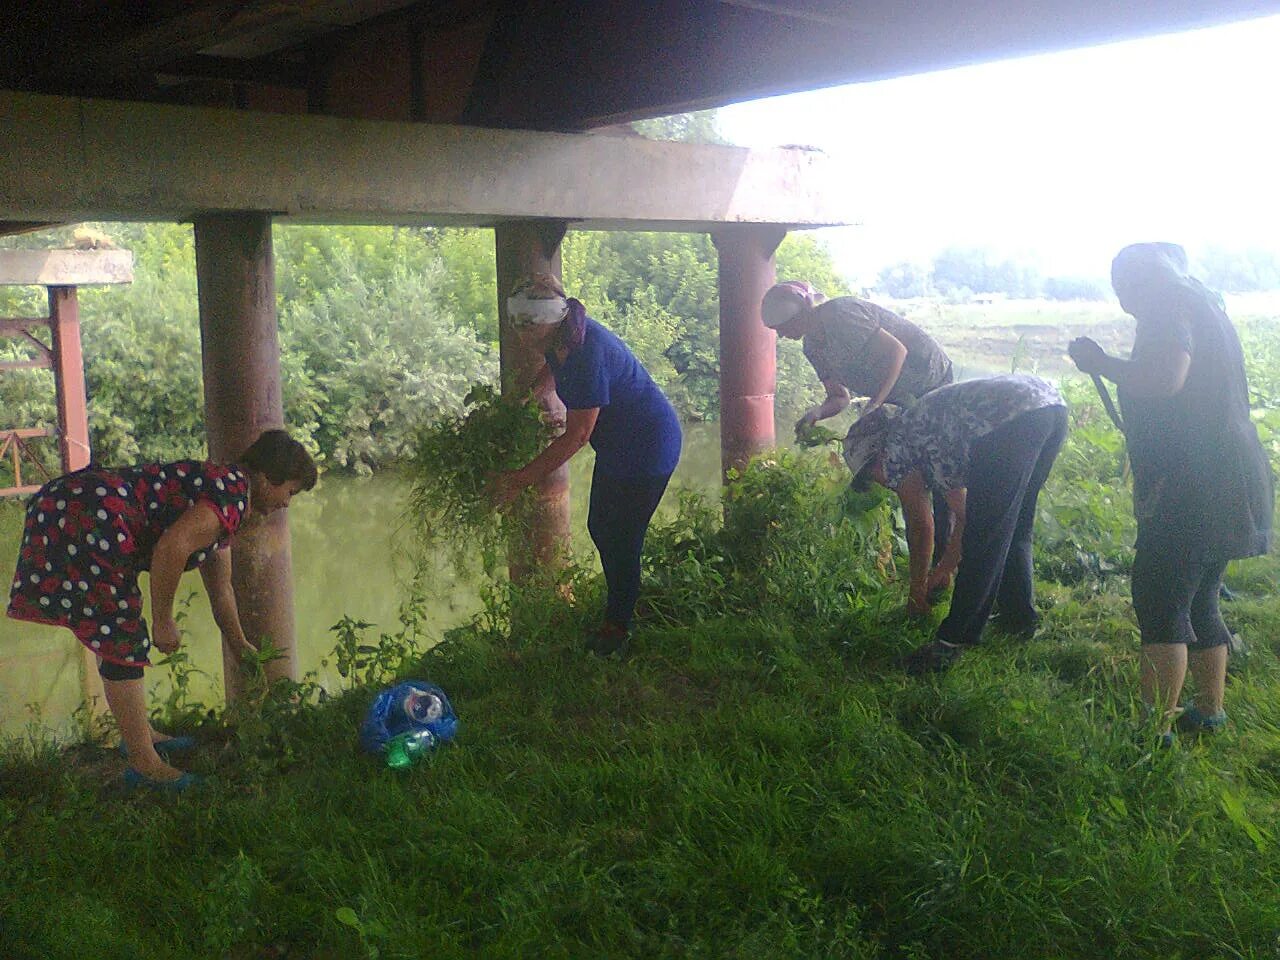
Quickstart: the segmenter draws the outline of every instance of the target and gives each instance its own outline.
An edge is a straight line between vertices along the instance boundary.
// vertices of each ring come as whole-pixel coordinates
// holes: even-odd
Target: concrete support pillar
[[[48,291],[49,316],[52,339],[51,359],[54,367],[61,471],[65,474],[88,467],[91,457],[89,439],[85,382],[76,286],[49,286]],[[107,707],[102,682],[97,670],[97,657],[88,649],[82,647],[81,675],[83,700],[94,716],[105,714]]]
[[[534,272],[561,276],[560,245],[568,225],[562,220],[531,220],[502,223],[495,227],[495,244],[500,327],[500,357],[502,389],[505,396],[526,390],[543,362],[543,355],[523,349],[511,328],[506,313],[506,298],[520,277]],[[569,473],[567,463],[545,478],[535,489],[536,503],[531,520],[529,543],[510,547],[509,572],[513,582],[526,579],[534,563],[544,566],[554,563],[567,552],[570,540]],[[552,388],[539,396],[537,400],[550,418],[564,420],[565,408]]]
[[[719,256],[720,336],[720,395],[722,470],[743,466],[755,454],[774,445],[774,395],[776,383],[776,334],[761,323],[761,297],[776,280],[774,253],[785,235],[785,229],[770,225],[739,224],[723,227],[712,234]]]
[[[242,453],[264,429],[283,427],[283,417],[270,216],[256,213],[232,213],[198,216],[194,225],[198,283],[206,425],[210,457],[227,463]],[[282,509],[262,523],[241,529],[233,548],[233,583],[245,635],[255,644],[266,636],[284,655],[267,667],[269,679],[296,678],[296,663],[290,546],[286,512]],[[240,675],[236,658],[224,648],[224,673],[229,701],[240,691]]]

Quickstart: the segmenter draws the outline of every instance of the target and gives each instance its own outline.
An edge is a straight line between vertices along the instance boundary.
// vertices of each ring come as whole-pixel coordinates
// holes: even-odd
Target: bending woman
[[[303,447],[281,430],[268,430],[231,465],[189,460],[116,469],[92,466],[50,481],[31,498],[8,610],[10,618],[68,627],[98,658],[108,705],[121,731],[130,766],[124,774],[128,784],[181,790],[198,779],[165,763],[167,757],[195,745],[188,737],[170,738],[152,729],[147,714],[143,676],[152,643],[164,654],[174,653],[180,644],[180,632],[172,613],[180,574],[195,567],[200,570],[225,647],[238,653],[255,650],[244,634],[231,584],[230,540],[241,526],[289,505],[292,495],[315,486],[316,467]],[[150,573],[152,634],[142,616],[142,597],[138,577],[143,570]]]
[[[884,407],[854,424],[845,439],[845,458],[858,488],[873,480],[893,490],[900,498],[907,527],[910,578],[908,611],[921,616],[930,613],[930,593],[956,579],[950,610],[932,641],[915,650],[906,663],[909,672],[918,674],[945,670],[966,650],[977,644],[994,606],[1001,629],[1016,636],[1031,637],[1040,620],[1034,604],[1032,538],[1037,499],[1067,433],[1067,410],[1058,389],[1040,378],[1024,375],[1007,375],[961,382],[934,390],[896,417]],[[945,498],[955,515],[954,525],[940,559],[932,569],[933,520],[928,495]]]
[[[1112,283],[1122,308],[1137,321],[1130,359],[1111,357],[1092,338],[1078,338],[1070,343],[1069,354],[1080,370],[1117,383],[1133,475],[1137,541],[1130,589],[1141,633],[1140,684],[1144,704],[1162,711],[1161,733],[1166,742],[1189,664],[1196,686],[1196,698],[1178,720],[1182,730],[1211,733],[1226,724],[1223,701],[1229,634],[1218,609],[1219,585],[1228,560],[1266,553],[1270,545],[1275,496],[1270,468],[1250,416],[1241,344],[1218,296],[1190,277],[1183,248],[1173,244],[1143,243],[1123,248],[1112,263]]]
[[[540,273],[519,282],[507,303],[507,314],[523,345],[543,352],[545,362],[534,381],[539,386],[550,378],[567,411],[565,432],[523,468],[497,476],[492,493],[499,507],[511,502],[525,486],[538,482],[590,443],[596,453],[589,504],[588,529],[600,555],[608,592],[603,624],[588,640],[587,648],[598,655],[624,654],[629,646],[631,624],[640,586],[641,554],[647,528],[680,457],[682,436],[675,410],[638,360],[618,337],[588,316],[581,302],[566,297],[556,277]]]

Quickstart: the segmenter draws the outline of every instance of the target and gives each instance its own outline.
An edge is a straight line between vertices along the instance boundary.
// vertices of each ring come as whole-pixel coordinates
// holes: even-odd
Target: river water
[[[326,475],[315,490],[299,495],[289,507],[299,674],[317,670],[321,683],[334,683],[337,672],[320,668],[320,660],[332,652],[335,636],[330,629],[343,615],[375,623],[367,635],[375,639],[378,630],[395,632],[408,567],[398,535],[408,485],[401,479],[385,475],[366,480]],[[73,713],[82,701],[81,647],[68,630],[14,621],[0,614],[0,739],[20,735],[33,726],[64,735],[74,728]],[[177,596],[186,613],[184,645],[200,672],[192,685],[201,700],[211,704],[222,700],[220,640],[199,575],[193,572],[183,576]],[[686,426],[685,450],[660,511],[673,510],[678,486],[714,492],[719,484],[719,436],[717,423]],[[436,636],[469,618],[479,607],[477,582],[459,578],[449,563],[439,562],[430,578],[429,631]],[[597,562],[586,531],[585,514],[593,456],[588,448],[571,461],[574,551]],[[9,585],[19,549],[23,515],[21,502],[0,500],[0,584]],[[147,688],[160,696],[168,690],[167,670],[148,670]]]

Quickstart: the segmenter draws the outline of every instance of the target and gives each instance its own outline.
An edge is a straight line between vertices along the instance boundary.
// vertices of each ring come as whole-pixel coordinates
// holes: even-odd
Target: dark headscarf
[[[1125,310],[1136,317],[1147,319],[1160,315],[1179,302],[1199,301],[1218,311],[1224,310],[1221,297],[1191,276],[1185,251],[1180,245],[1166,242],[1148,242],[1128,245],[1113,258],[1111,269],[1112,284]]]
[[[587,315],[585,307],[578,299],[570,297],[566,299],[568,311],[562,327],[561,336],[562,341],[571,353],[582,346],[585,336]]]

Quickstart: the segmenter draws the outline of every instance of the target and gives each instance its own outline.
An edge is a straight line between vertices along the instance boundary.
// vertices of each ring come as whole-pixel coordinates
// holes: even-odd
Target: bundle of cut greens
[[[796,436],[797,444],[802,447],[813,447],[828,444],[841,444],[844,439],[844,435],[817,424],[809,424],[802,427],[798,425],[796,429]]]
[[[479,557],[486,571],[490,573],[525,512],[519,503],[505,512],[497,512],[486,490],[494,475],[521,467],[536,456],[554,435],[533,398],[521,403],[504,400],[492,386],[475,383],[465,397],[463,414],[443,417],[421,431],[417,439],[410,470],[408,517],[423,548],[443,548],[460,565]],[[527,489],[521,499],[531,496]]]

